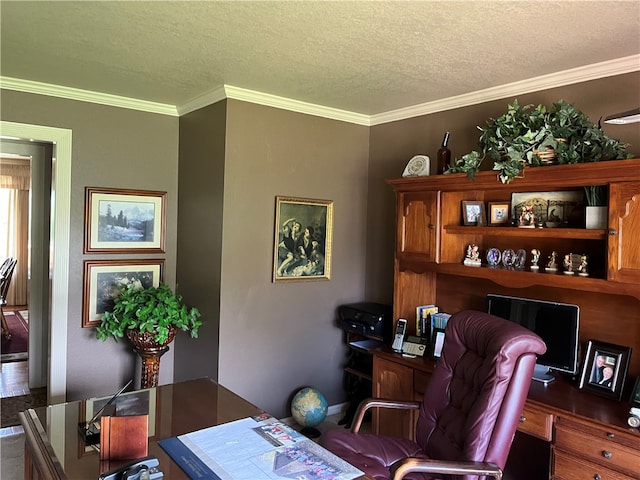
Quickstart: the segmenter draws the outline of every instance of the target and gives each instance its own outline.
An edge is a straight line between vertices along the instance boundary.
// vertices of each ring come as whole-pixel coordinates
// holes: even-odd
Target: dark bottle
[[[445,170],[449,167],[450,163],[451,156],[451,152],[447,145],[450,137],[450,132],[446,132],[443,139],[442,146],[437,153],[437,174],[443,174]]]

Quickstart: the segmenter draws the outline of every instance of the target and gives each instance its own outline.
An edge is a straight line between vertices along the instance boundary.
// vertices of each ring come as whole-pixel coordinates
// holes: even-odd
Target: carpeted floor
[[[28,342],[28,321],[23,318],[20,312],[5,311],[4,315],[11,334],[11,339],[6,339],[3,335],[1,338],[1,362],[6,362],[23,360],[27,358]]]
[[[45,406],[47,402],[47,395],[46,388],[33,389],[29,395],[25,395],[2,398],[0,408],[0,415],[1,419],[0,428],[12,426],[20,424],[18,416],[18,413],[27,409]]]

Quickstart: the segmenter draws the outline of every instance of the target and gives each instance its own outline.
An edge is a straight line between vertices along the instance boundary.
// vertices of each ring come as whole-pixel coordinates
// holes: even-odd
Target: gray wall
[[[67,370],[68,401],[92,396],[110,394],[134,375],[135,357],[126,341],[117,344],[111,341],[104,343],[95,339],[95,329],[82,328],[83,276],[83,260],[116,259],[165,258],[164,280],[173,285],[175,278],[177,223],[178,124],[178,118],[45,96],[2,90],[2,120],[7,121],[72,129],[72,162],[70,228],[69,316],[67,320],[68,361]],[[166,255],[117,255],[101,254],[83,255],[84,209],[84,190],[86,186],[111,187],[167,191],[167,212]],[[171,382],[173,373],[173,350],[162,357],[160,379],[162,383]]]
[[[201,312],[203,322],[197,341],[186,335],[178,337],[175,342],[175,381],[205,376],[218,379],[218,357],[222,244],[225,156],[226,116],[226,101],[222,101],[180,117],[180,150],[178,221],[177,286],[187,305],[196,305]]]
[[[288,402],[297,389],[307,385],[315,386],[323,392],[331,405],[344,400],[341,366],[346,358],[341,329],[335,327],[335,309],[339,304],[364,300],[364,290],[367,198],[368,128],[336,121],[237,101],[229,100],[227,108],[227,131],[223,226],[219,377],[220,382],[276,416],[289,415]],[[271,282],[273,254],[276,195],[332,200],[334,204],[333,242],[331,281]]]

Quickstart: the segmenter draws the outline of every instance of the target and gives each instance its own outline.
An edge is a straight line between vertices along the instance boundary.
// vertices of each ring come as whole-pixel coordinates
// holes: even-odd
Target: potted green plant
[[[585,208],[585,228],[590,229],[604,229],[607,225],[607,210],[606,201],[607,187],[603,185],[598,185],[594,186],[584,186],[586,200],[587,204]]]
[[[498,177],[502,183],[509,183],[524,172],[524,168],[529,166],[534,167],[554,164],[578,163],[627,158],[626,145],[617,140],[607,137],[600,127],[589,121],[588,117],[574,106],[564,101],[555,102],[549,112],[543,105],[534,106],[530,105],[520,106],[517,100],[508,106],[507,112],[497,118],[489,120],[478,129],[482,132],[479,139],[481,153],[473,152],[453,161],[451,167],[446,173],[466,173],[472,180],[485,157],[493,160],[493,169],[499,172]]]
[[[97,328],[96,335],[98,339],[105,341],[110,337],[117,341],[125,336],[133,345],[136,351],[143,359],[142,388],[157,385],[160,356],[168,350],[168,346],[173,340],[178,330],[189,332],[192,338],[197,338],[199,327],[203,324],[199,319],[201,315],[200,311],[194,307],[189,308],[183,303],[181,295],[171,290],[168,285],[162,283],[157,287],[140,288],[134,284],[121,287],[114,301],[113,308],[103,314],[100,324]]]

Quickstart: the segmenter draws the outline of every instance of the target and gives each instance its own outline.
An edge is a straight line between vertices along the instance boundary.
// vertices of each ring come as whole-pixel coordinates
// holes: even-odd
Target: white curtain
[[[16,258],[17,262],[13,278],[6,299],[8,305],[14,305],[18,306],[27,305],[28,295],[29,249],[28,241],[29,227],[30,166],[28,162],[14,163],[6,163],[4,160],[0,166],[0,189],[8,189],[8,193],[1,197],[6,200],[0,207],[7,221],[2,244],[6,246],[5,251],[0,253],[3,258],[10,257]]]

